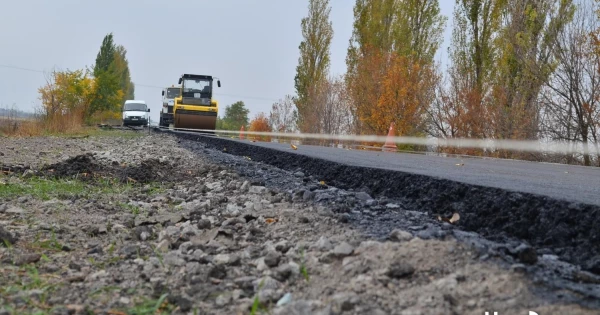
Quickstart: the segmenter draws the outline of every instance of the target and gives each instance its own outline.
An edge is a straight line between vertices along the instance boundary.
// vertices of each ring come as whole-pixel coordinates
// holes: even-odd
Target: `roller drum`
[[[200,129],[215,130],[216,128],[217,113],[215,112],[196,111],[182,110],[177,110],[175,114],[174,121],[174,128],[193,129]]]

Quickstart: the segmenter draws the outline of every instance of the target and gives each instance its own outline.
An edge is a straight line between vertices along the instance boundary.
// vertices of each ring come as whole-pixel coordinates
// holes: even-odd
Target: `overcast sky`
[[[31,111],[40,105],[37,89],[45,83],[44,74],[36,71],[49,71],[54,67],[60,70],[84,68],[93,64],[104,36],[112,31],[116,43],[126,47],[132,79],[136,85],[135,98],[145,100],[151,108],[152,119],[157,120],[161,104],[161,87],[174,84],[182,73],[210,74],[221,79],[222,87],[214,92],[221,108],[241,99],[250,110],[251,117],[261,111],[268,113],[273,102],[294,92],[294,78],[298,57],[298,46],[301,40],[300,20],[307,14],[308,0],[221,0],[217,1],[201,0],[162,1],[156,0],[115,0],[93,1],[69,0],[19,0],[3,2],[0,12],[0,103],[2,108],[14,105],[19,109]],[[352,30],[354,0],[331,0],[331,19],[335,30],[331,50],[331,72],[336,75],[345,73],[345,57]],[[445,60],[449,41],[453,0],[440,0],[441,12],[449,18],[445,36],[446,41],[438,53],[438,59]],[[34,70],[30,71],[10,67]]]

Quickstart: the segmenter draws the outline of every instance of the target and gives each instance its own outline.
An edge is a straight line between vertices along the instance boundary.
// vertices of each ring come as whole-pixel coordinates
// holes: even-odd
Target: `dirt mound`
[[[176,167],[165,161],[162,162],[157,159],[150,159],[142,161],[139,165],[105,165],[95,159],[93,155],[88,153],[70,158],[64,161],[45,166],[37,174],[47,177],[56,178],[73,178],[85,181],[95,181],[99,179],[116,179],[120,182],[125,183],[139,183],[162,182],[176,182],[192,178],[197,175],[195,171]]]
[[[190,171],[183,170],[174,166],[167,162],[161,162],[157,159],[149,159],[141,162],[140,165],[123,167],[117,175],[123,182],[130,181],[141,182],[143,183],[159,181],[174,182],[190,178],[193,173]]]
[[[41,170],[44,174],[59,178],[75,177],[88,178],[93,178],[95,174],[100,173],[103,168],[96,162],[91,154],[85,154],[72,157],[64,161],[43,167]]]

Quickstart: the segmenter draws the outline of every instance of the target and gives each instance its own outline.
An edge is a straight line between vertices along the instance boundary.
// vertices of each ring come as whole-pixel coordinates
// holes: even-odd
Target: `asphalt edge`
[[[349,165],[307,156],[294,152],[256,146],[249,143],[218,137],[199,134],[154,130],[174,135],[181,139],[202,142],[213,149],[225,150],[229,154],[248,157],[256,162],[260,162],[291,171],[301,168],[307,176],[311,175],[324,181],[329,185],[345,189],[363,190],[374,196],[401,200],[405,209],[425,211],[435,214],[448,215],[458,211],[462,219],[456,224],[460,229],[476,232],[491,240],[500,240],[504,238],[515,238],[525,241],[540,253],[554,254],[563,260],[580,266],[585,270],[600,274],[600,230],[596,227],[600,214],[600,207],[593,205],[552,198],[541,195],[511,191],[493,187],[480,186],[419,174]]]

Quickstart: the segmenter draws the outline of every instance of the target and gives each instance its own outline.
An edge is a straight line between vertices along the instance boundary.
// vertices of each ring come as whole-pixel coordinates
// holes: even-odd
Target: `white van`
[[[147,106],[146,102],[142,100],[126,100],[123,107],[123,126],[147,126],[149,123],[149,114],[150,110]]]

